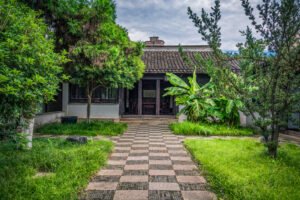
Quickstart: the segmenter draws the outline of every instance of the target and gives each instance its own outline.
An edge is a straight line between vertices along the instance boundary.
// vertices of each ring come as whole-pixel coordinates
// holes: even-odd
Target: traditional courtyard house
[[[94,93],[91,110],[91,118],[119,120],[128,117],[152,116],[163,117],[175,117],[179,110],[179,107],[175,105],[173,97],[167,96],[163,96],[165,89],[170,86],[165,75],[168,72],[174,73],[179,76],[184,78],[192,75],[196,61],[195,58],[197,54],[201,54],[204,59],[212,56],[212,51],[210,47],[206,45],[182,45],[183,50],[192,62],[191,66],[187,65],[183,60],[178,51],[178,45],[165,45],[165,42],[157,37],[150,37],[150,40],[145,42],[145,46],[143,60],[146,66],[145,72],[143,77],[140,81],[136,83],[133,89],[126,89],[98,88]],[[43,106],[43,112],[35,118],[35,124],[38,125],[58,120],[62,116],[77,116],[80,118],[86,118],[87,99],[84,88],[68,83],[61,84],[61,91],[56,97],[56,101]],[[209,76],[199,69],[197,72],[199,84],[206,84],[209,80]],[[251,123],[251,120],[242,114],[241,117],[241,124]],[[232,70],[238,70],[238,62],[231,62]]]
[[[109,119],[118,120],[123,117],[130,116],[130,117],[143,115],[160,116],[166,116],[175,117],[179,109],[175,104],[173,98],[169,96],[165,97],[163,96],[165,88],[170,86],[165,75],[168,72],[174,73],[182,77],[190,76],[194,70],[194,66],[189,66],[184,62],[179,53],[177,45],[165,45],[165,42],[157,37],[151,37],[150,40],[145,42],[145,46],[143,60],[146,66],[145,72],[143,77],[140,81],[136,83],[133,89],[124,89],[98,88],[94,93],[91,110],[91,117],[99,119]],[[82,118],[86,117],[86,105],[87,100],[84,88],[68,83],[64,83],[61,87],[61,92],[56,96],[56,101],[43,106],[43,111],[35,120],[37,125],[59,119],[62,115],[75,116]],[[196,54],[201,54],[205,59],[212,55],[212,50],[207,45],[182,45],[183,49],[192,62],[196,62],[195,59]],[[199,82],[203,84],[209,81],[209,78],[202,70],[197,70]]]

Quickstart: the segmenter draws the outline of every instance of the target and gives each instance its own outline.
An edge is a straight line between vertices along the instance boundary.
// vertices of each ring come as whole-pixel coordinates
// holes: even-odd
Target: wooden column
[[[158,78],[156,81],[156,115],[160,115],[160,81]]]
[[[140,80],[138,84],[138,115],[142,115],[142,80]]]

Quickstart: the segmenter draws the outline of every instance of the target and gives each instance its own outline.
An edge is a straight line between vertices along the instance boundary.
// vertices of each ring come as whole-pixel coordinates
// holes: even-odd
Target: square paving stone
[[[173,166],[171,165],[151,165],[150,164],[149,169],[153,169],[156,170],[154,169],[161,170],[172,170],[173,168]]]
[[[186,156],[172,156],[170,157],[172,161],[192,161],[190,157]]]
[[[195,170],[198,168],[194,165],[173,165],[174,170]]]
[[[149,160],[149,164],[152,165],[172,165],[172,161],[170,160]]]
[[[149,160],[170,160],[170,157],[168,156],[149,156]]]
[[[87,197],[83,199],[90,200],[113,200],[115,192],[115,190],[110,190],[102,191],[97,190],[93,191],[88,191],[85,196]]]
[[[149,157],[147,156],[131,156],[127,158],[128,162],[130,160],[149,160]]]
[[[167,151],[167,148],[165,147],[149,147],[149,149],[150,151],[155,150],[162,150]]]
[[[172,170],[149,170],[149,175],[154,176],[174,176],[175,174],[176,173]]]
[[[184,150],[183,147],[168,147],[166,148],[170,151],[180,151]]]
[[[149,178],[149,182],[176,182],[176,176],[150,176]]]
[[[199,175],[199,172],[196,170],[175,170],[176,175],[179,176],[192,176]]]
[[[99,170],[101,171],[96,174],[99,176],[103,176],[101,175],[106,176],[104,175],[113,176],[121,176],[123,172],[123,170],[111,170],[107,169],[109,170],[102,169],[104,170]]]
[[[148,182],[148,177],[147,175],[145,176],[122,176],[121,175],[120,182]]]
[[[148,190],[117,190],[115,193],[114,200],[148,200]]]
[[[148,147],[133,147],[130,149],[135,150],[148,150]]]
[[[167,153],[157,153],[151,152],[150,151],[149,156],[160,156],[161,158],[161,156],[165,157],[169,157],[169,154]]]
[[[206,183],[206,179],[205,181],[204,177],[200,176],[178,176],[176,177],[178,182],[181,183],[204,183],[202,184]]]
[[[148,172],[148,170],[124,170],[123,175],[124,176],[139,176],[146,175],[150,174]]]
[[[154,150],[150,150],[149,152],[154,153],[168,153],[168,150],[164,149],[166,150],[152,149]]]
[[[174,160],[171,162],[175,165],[194,165],[194,162],[192,161],[184,161]]]
[[[183,200],[182,195],[180,191],[149,191],[149,200]]]
[[[123,170],[125,165],[109,165],[104,168],[106,169],[110,169]]]
[[[147,152],[145,153],[130,153],[129,155],[130,157],[141,156],[147,156],[150,154]]]
[[[92,182],[119,182],[120,178],[120,176],[97,176],[93,178],[92,177]]]
[[[149,150],[147,149],[145,150],[132,150],[131,149],[130,154],[141,153],[149,153]]]
[[[180,189],[183,191],[199,190],[205,190],[207,189],[205,184],[193,183],[179,183]]]
[[[117,186],[118,186],[118,182],[90,182],[87,187],[86,190],[116,190]]]
[[[182,195],[184,199],[185,200],[217,200],[217,198],[213,193],[206,191],[182,191]]]
[[[149,165],[147,164],[135,164],[133,165],[125,165],[124,170],[148,170],[149,169]]]
[[[172,191],[180,191],[180,187],[179,187],[178,183],[174,183],[162,182],[150,182],[149,185],[149,190],[157,190]]]
[[[149,186],[148,182],[135,182],[137,183],[129,182],[120,182],[117,188],[117,190],[148,190],[148,184]]]
[[[127,160],[126,163],[126,165],[130,165],[141,164],[148,164],[148,160]]]

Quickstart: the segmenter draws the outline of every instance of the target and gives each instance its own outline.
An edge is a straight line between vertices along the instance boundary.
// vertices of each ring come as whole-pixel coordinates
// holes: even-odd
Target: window
[[[98,87],[94,92],[92,98],[92,103],[117,103],[118,99],[118,89],[110,88],[102,88]],[[85,88],[79,87],[78,85],[70,84],[69,95],[69,96],[70,103],[86,103],[87,101],[87,97],[86,93]]]

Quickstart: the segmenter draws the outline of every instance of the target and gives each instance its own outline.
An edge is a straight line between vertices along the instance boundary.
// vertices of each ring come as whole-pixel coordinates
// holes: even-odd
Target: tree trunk
[[[274,125],[274,129],[272,131],[272,135],[271,140],[268,144],[268,152],[271,157],[275,158],[277,157],[277,153],[279,140],[279,130],[278,125]]]
[[[28,126],[24,129],[22,131],[24,135],[25,133],[26,140],[27,138],[27,143],[26,147],[29,149],[33,148],[32,147],[33,130],[34,128],[34,118],[29,120],[28,121]]]
[[[87,97],[88,97],[87,110],[87,122],[90,123],[90,119],[91,107],[92,99],[92,95],[88,94]]]

